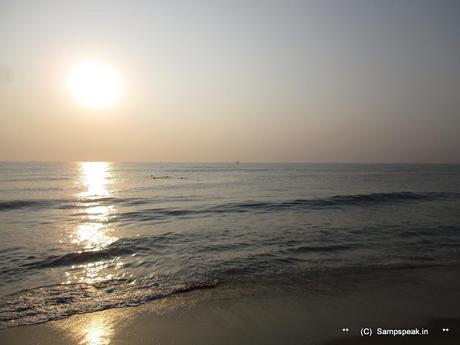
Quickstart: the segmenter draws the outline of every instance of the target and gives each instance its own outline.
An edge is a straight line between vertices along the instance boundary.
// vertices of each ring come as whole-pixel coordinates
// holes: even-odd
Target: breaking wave
[[[60,319],[76,314],[91,312],[112,308],[135,306],[151,300],[162,298],[175,294],[187,292],[194,290],[213,288],[218,285],[218,281],[214,279],[193,279],[186,282],[168,280],[160,278],[144,278],[137,280],[114,280],[93,284],[85,284],[81,283],[46,286],[20,292],[0,299],[0,329],[16,326],[33,324]]]

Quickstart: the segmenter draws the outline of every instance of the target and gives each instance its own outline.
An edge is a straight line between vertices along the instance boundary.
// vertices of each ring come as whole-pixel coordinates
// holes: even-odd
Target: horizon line
[[[320,162],[322,161],[237,161],[239,160],[231,161],[172,161],[150,160],[129,161],[119,160],[0,160],[0,163],[71,163],[94,162],[126,163],[147,163],[170,164],[323,164],[364,165],[394,165],[398,164],[403,165],[419,165],[423,164],[430,165],[460,165],[460,162],[434,162],[430,161],[426,162],[409,162],[403,161],[399,162],[395,161],[372,161],[368,162],[328,161]]]

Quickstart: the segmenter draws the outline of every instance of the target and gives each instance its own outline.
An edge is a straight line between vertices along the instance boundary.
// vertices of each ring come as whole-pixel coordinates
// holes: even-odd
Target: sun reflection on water
[[[83,162],[78,164],[80,173],[77,183],[79,187],[80,191],[76,196],[85,208],[83,214],[79,213],[79,223],[69,232],[69,242],[75,246],[75,252],[84,254],[88,252],[94,253],[94,261],[87,263],[72,266],[66,273],[67,283],[75,282],[92,283],[113,278],[114,269],[120,268],[121,263],[118,257],[107,259],[102,251],[119,239],[112,234],[113,230],[110,226],[109,220],[116,212],[114,205],[108,205],[111,199],[108,199],[112,194],[110,187],[114,180],[111,172],[112,168],[112,163],[104,162]],[[97,256],[100,251],[102,256]]]
[[[73,265],[66,273],[67,280],[64,282],[68,284],[71,283],[83,283],[92,284],[105,281],[108,281],[115,278],[115,276],[113,272],[122,268],[123,264],[119,258],[115,258],[110,260],[105,260],[79,265]]]
[[[80,185],[86,189],[78,194],[79,198],[83,201],[92,200],[85,210],[86,216],[82,223],[78,225],[71,237],[71,242],[78,245],[85,250],[100,250],[116,241],[116,237],[110,235],[111,229],[107,226],[107,222],[112,214],[116,211],[112,205],[101,205],[101,200],[96,200],[93,198],[108,197],[112,194],[109,187],[113,180],[111,173],[112,164],[107,162],[82,162],[80,165]]]
[[[111,195],[109,188],[108,188],[111,182],[111,175],[110,171],[111,163],[107,162],[81,162],[80,165],[81,176],[80,177],[80,183],[87,189],[80,193],[80,197],[84,198],[91,197],[107,197]]]
[[[76,230],[72,236],[71,242],[79,246],[83,249],[88,250],[100,250],[115,242],[117,238],[108,234],[108,230],[104,223],[94,223],[83,223],[77,226]]]

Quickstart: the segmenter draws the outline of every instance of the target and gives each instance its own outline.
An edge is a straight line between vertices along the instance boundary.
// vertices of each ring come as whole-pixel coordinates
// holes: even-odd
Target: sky
[[[215,1],[90,1],[0,0],[0,160],[218,162],[416,162],[460,162],[460,1],[425,0]],[[72,66],[87,60],[101,61],[117,72],[123,91],[117,103],[104,108],[89,108],[78,103],[68,90],[67,79]]]

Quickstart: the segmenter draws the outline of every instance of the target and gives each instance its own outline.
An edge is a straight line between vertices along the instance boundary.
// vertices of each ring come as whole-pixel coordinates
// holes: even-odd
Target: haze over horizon
[[[460,163],[460,24],[460,1],[433,1],[229,1],[4,1],[0,1],[0,160],[53,161],[270,162],[345,162],[368,163],[399,162]],[[100,61],[104,64],[93,71],[77,69],[75,89],[68,91],[69,70],[88,60]],[[118,76],[122,92],[110,90]]]

